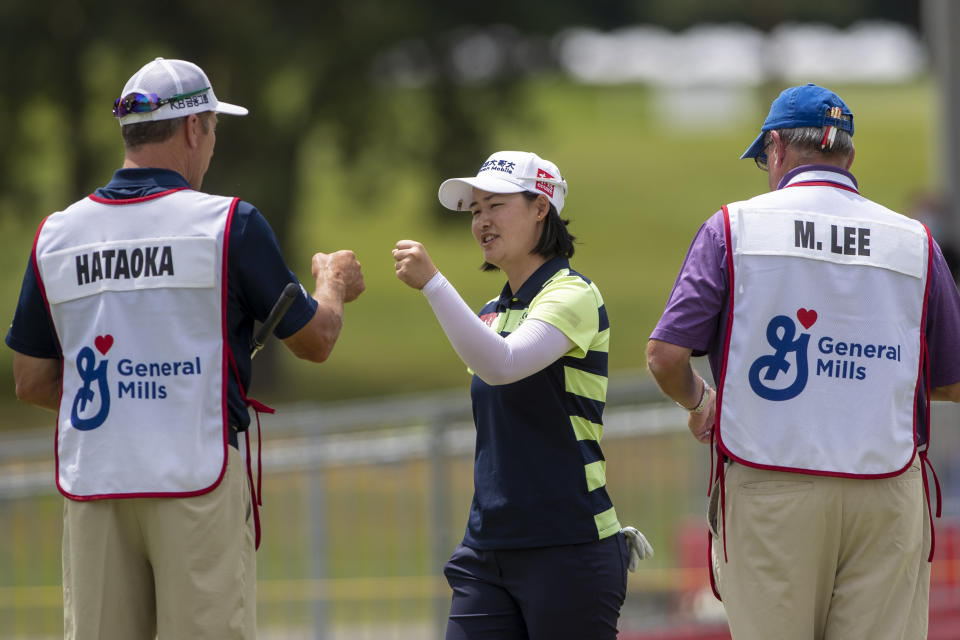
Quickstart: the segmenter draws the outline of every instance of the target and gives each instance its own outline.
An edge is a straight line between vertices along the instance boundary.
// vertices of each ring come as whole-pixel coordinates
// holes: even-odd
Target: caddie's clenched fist
[[[392,252],[394,258],[397,277],[407,285],[418,290],[423,288],[438,271],[425,248],[421,243],[410,240],[400,240]]]
[[[340,283],[343,288],[343,302],[350,302],[356,299],[365,289],[365,285],[360,264],[351,250],[340,250],[330,254],[316,253],[312,259],[312,273],[316,281],[318,289],[325,282],[331,284]]]
[[[708,444],[711,443],[716,416],[716,391],[706,385],[703,392],[706,396],[704,399],[705,404],[702,412],[698,413],[689,412],[688,426],[692,434],[699,442]]]

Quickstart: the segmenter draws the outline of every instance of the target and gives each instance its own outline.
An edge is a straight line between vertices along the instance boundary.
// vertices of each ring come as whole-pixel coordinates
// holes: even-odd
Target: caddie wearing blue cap
[[[735,640],[900,640],[926,637],[932,533],[926,472],[930,400],[960,401],[960,298],[940,249],[924,225],[864,198],[852,173],[854,118],[848,106],[833,91],[811,84],[788,88],[774,101],[759,134],[743,155],[768,172],[770,192],[725,206],[702,225],[690,247],[663,314],[647,345],[648,365],[663,391],[689,412],[688,425],[696,440],[716,446],[718,457],[710,509],[712,573]],[[690,357],[707,355],[716,390],[691,368]]]

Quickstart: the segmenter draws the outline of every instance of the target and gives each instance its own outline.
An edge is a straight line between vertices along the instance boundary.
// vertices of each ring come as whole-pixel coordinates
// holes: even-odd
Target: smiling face
[[[544,195],[530,201],[523,193],[498,194],[475,189],[470,207],[473,215],[472,232],[482,250],[485,261],[502,269],[511,281],[516,277],[526,277],[545,260],[543,256],[531,253],[539,240],[543,226],[543,218],[549,210],[549,203]]]

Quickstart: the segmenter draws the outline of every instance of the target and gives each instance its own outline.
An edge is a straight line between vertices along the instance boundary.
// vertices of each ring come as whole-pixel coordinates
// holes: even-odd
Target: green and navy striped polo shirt
[[[605,538],[619,532],[620,525],[606,489],[605,460],[599,445],[608,380],[609,323],[601,294],[591,281],[571,269],[565,258],[547,260],[513,295],[507,283],[499,297],[487,303],[478,315],[503,337],[512,333],[526,318],[535,318],[559,328],[575,345],[568,353],[544,369],[515,383],[492,386],[474,375],[471,388],[474,418],[477,430],[474,473],[475,491],[463,544],[477,549],[509,549],[581,543]]]

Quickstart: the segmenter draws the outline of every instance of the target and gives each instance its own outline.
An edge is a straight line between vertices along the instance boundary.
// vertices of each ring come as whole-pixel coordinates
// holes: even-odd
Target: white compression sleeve
[[[567,353],[575,345],[564,333],[549,323],[534,319],[523,322],[518,329],[505,338],[493,331],[476,316],[452,285],[438,271],[422,290],[455,351],[467,366],[489,385],[500,385],[515,382],[541,370]]]

